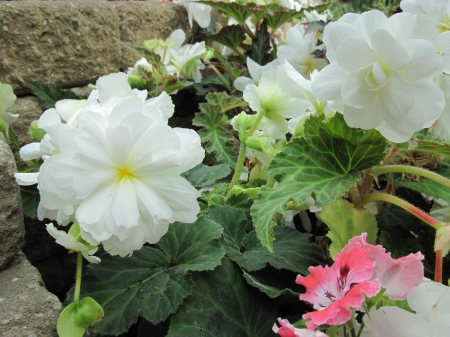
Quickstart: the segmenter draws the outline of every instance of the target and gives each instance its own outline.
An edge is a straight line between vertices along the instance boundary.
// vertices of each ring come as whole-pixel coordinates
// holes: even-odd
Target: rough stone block
[[[19,113],[19,118],[13,123],[11,127],[17,139],[20,146],[34,142],[34,141],[29,132],[30,123],[34,120],[38,120],[43,112],[44,110],[42,107],[39,99],[33,96],[28,96],[26,97],[18,98],[14,105],[7,112],[14,114]]]
[[[4,268],[6,265],[19,250],[23,244],[25,228],[24,228],[19,185],[15,182],[14,173],[17,172],[15,160],[8,144],[4,141],[0,139],[0,226],[0,269]],[[1,288],[4,285],[0,282]]]
[[[101,3],[55,2],[10,2],[0,4],[0,40],[2,47],[2,52],[0,56],[0,82],[12,84],[16,94],[22,94],[28,91],[21,77],[29,78],[34,81],[54,85],[58,87],[72,87],[86,84],[86,81],[94,82],[100,76],[118,70],[120,59],[120,48],[113,38],[119,38],[119,21],[112,5]]]
[[[36,268],[32,266],[20,250],[14,257],[8,267],[0,272],[0,337],[48,337],[52,336],[52,331],[56,323],[61,307],[61,303],[57,297],[46,290],[43,286],[43,282],[39,273]]]

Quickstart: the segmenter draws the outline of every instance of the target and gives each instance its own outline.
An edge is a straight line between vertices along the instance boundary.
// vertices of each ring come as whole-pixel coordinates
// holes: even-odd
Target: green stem
[[[361,337],[360,336],[365,326],[364,321],[363,321],[360,326],[357,336],[357,337]]]
[[[418,175],[435,181],[445,186],[450,188],[450,180],[434,172],[421,168],[413,166],[399,165],[388,165],[384,166],[376,167],[372,169],[372,175],[377,176],[388,173],[406,173]]]
[[[227,193],[227,198],[229,197],[233,187],[238,183],[244,164],[245,160],[246,146],[247,145],[243,142],[240,143],[240,148],[235,171]]]
[[[246,136],[246,137],[250,137],[254,132],[258,126],[265,114],[265,110],[263,109],[262,109],[257,116],[253,124],[249,130]]]
[[[210,63],[209,66],[218,76],[223,83],[227,88],[229,92],[233,91],[228,82],[223,76],[217,69],[214,65]]]
[[[235,82],[233,81],[237,78],[236,77],[232,69],[222,55],[216,50],[214,50],[214,54],[230,77],[231,81]]]
[[[394,204],[404,209],[417,217],[432,227],[437,229],[446,224],[444,224],[418,208],[404,200],[397,197],[389,194],[376,192],[377,193],[372,193],[365,196],[360,199],[360,204],[363,206],[373,201],[383,201]]]
[[[251,31],[247,25],[248,24],[244,23],[240,25],[241,27],[248,36],[249,34],[249,36],[252,40],[256,39],[256,37]]]
[[[78,302],[80,298],[81,279],[82,277],[82,253],[80,252],[78,252],[77,261],[76,280],[74,295],[74,302]]]

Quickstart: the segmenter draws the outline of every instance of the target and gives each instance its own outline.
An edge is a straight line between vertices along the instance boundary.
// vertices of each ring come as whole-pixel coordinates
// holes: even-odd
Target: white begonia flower
[[[445,96],[445,106],[444,110],[440,116],[430,129],[433,136],[447,142],[450,141],[450,75],[445,74],[441,74],[436,77],[436,81],[443,91]]]
[[[434,32],[427,30],[429,26],[423,19],[419,19],[408,13],[399,13],[388,19],[384,14],[378,11],[372,11],[361,14],[346,14],[336,22],[327,25],[324,32],[324,39],[327,49],[327,57],[331,63],[320,72],[312,83],[313,91],[319,100],[329,100],[344,101],[343,114],[348,126],[366,129],[376,128],[389,140],[395,142],[406,142],[415,132],[432,125],[444,109],[445,101],[443,92],[432,79],[443,71],[444,62],[432,43],[424,39],[428,34],[432,40]]]
[[[243,76],[236,78],[233,84],[236,89],[240,91],[244,91],[246,86],[249,84],[253,84],[258,86],[260,80],[263,74],[271,70],[276,69],[280,62],[276,59],[270,62],[263,66],[261,66],[250,58],[247,56],[247,65],[251,78]]]
[[[286,40],[288,44],[279,46],[277,53],[278,58],[282,61],[286,60],[305,78],[309,79],[311,74],[315,69],[320,70],[326,66],[327,64],[326,60],[319,58],[314,58],[312,54],[317,48],[317,37],[312,33],[306,34],[302,24],[300,23],[288,30]]]
[[[185,7],[188,13],[188,18],[191,29],[193,26],[193,19],[197,22],[199,26],[203,28],[207,28],[210,24],[211,20],[211,7],[204,4],[198,3],[194,0],[174,0],[173,2],[181,5]]]
[[[308,21],[308,22],[321,21],[327,22],[328,18],[328,13],[326,12],[324,12],[320,14],[316,11],[318,10],[313,10],[310,12],[306,10],[302,11],[305,15]]]
[[[274,139],[284,139],[288,128],[288,123],[285,118],[293,118],[301,116],[311,104],[307,100],[290,97],[283,92],[280,86],[276,70],[271,70],[263,74],[258,86],[252,84],[248,84],[245,89],[243,95],[244,99],[249,103],[250,108],[258,113],[264,113],[262,121],[265,126],[265,130],[270,130],[271,134]]]
[[[71,144],[63,149],[60,154],[49,157],[42,166],[38,181],[43,206],[50,210],[71,206],[75,208],[75,217],[79,223],[83,238],[90,243],[90,238],[83,236],[83,232],[87,233],[95,240],[103,243],[104,247],[110,254],[124,256],[142,247],[143,243],[156,243],[167,231],[169,223],[176,221],[195,222],[199,207],[197,201],[198,191],[179,175],[200,163],[204,156],[199,137],[193,130],[170,128],[155,106],[149,106],[130,97],[129,101],[122,101],[109,112],[87,111],[82,126],[74,131],[69,140]],[[148,109],[153,107],[155,111],[149,113]]]
[[[17,98],[13,91],[12,86],[8,84],[0,84],[0,118],[5,122],[6,126],[6,136],[9,132],[9,126],[20,116],[17,114],[11,114],[5,111],[8,109],[14,104]],[[0,139],[4,139],[4,136],[2,132],[0,132]]]
[[[449,311],[450,313],[450,288],[439,283],[424,278],[422,283],[411,291],[407,298],[408,305],[417,313],[415,314],[396,307],[382,307],[377,310],[373,308],[368,315],[364,316],[365,329],[360,337],[436,337],[447,336],[450,328]]]
[[[177,74],[181,77],[187,79],[192,79],[198,84],[201,80],[201,75],[200,70],[205,68],[204,64],[202,63],[200,59],[206,51],[205,42],[197,43],[193,45],[185,45],[178,50],[170,49],[168,51],[171,57],[169,62],[166,67],[167,71],[171,74]]]
[[[64,231],[56,229],[52,223],[46,225],[47,232],[54,238],[55,238],[57,243],[63,246],[67,249],[72,251],[81,252],[85,259],[92,263],[97,263],[101,262],[100,258],[91,255],[96,254],[98,247],[92,245],[87,242],[81,238],[81,230],[76,222],[74,223],[68,233]],[[88,234],[84,233],[85,237]]]

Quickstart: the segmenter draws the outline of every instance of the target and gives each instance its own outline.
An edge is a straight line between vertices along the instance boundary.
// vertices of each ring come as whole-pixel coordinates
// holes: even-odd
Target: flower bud
[[[30,125],[30,126],[29,130],[32,137],[36,142],[40,142],[42,140],[46,133],[46,131],[38,127],[38,120],[33,120]]]
[[[142,88],[143,84],[144,84],[144,80],[139,76],[135,75],[129,75],[128,80],[129,85],[134,89],[135,88]]]

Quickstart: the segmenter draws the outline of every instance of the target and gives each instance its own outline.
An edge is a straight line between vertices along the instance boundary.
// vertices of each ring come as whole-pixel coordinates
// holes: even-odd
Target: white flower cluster
[[[200,70],[206,68],[200,59],[206,52],[205,42],[198,42],[193,45],[189,44],[183,45],[186,38],[184,31],[182,29],[178,29],[173,31],[169,38],[164,41],[156,39],[145,42],[154,43],[151,49],[157,54],[161,56],[161,60],[169,74],[178,76],[185,79],[192,79],[198,84],[201,80],[201,75]],[[139,67],[140,67],[147,71],[152,71],[152,66],[145,58],[141,58],[134,66],[129,68],[127,73],[131,75],[139,75]]]
[[[39,173],[22,173],[15,176],[21,185],[38,183],[41,199],[38,211],[39,219],[50,218],[63,225],[76,220],[79,224],[81,238],[93,246],[103,243],[104,248],[111,254],[124,256],[142,247],[143,243],[156,243],[167,231],[169,224],[175,221],[194,222],[200,207],[197,202],[198,191],[179,175],[203,161],[204,154],[198,134],[192,130],[168,127],[167,123],[174,111],[170,96],[164,92],[159,97],[147,99],[147,91],[131,90],[125,73],[116,73],[100,78],[96,84],[96,88],[82,106],[75,109],[72,104],[77,102],[65,101],[57,103],[56,108],[45,111],[39,121],[39,126],[47,132],[40,143],[32,143],[22,148],[20,154],[23,159],[28,160],[41,156],[44,160]]]

